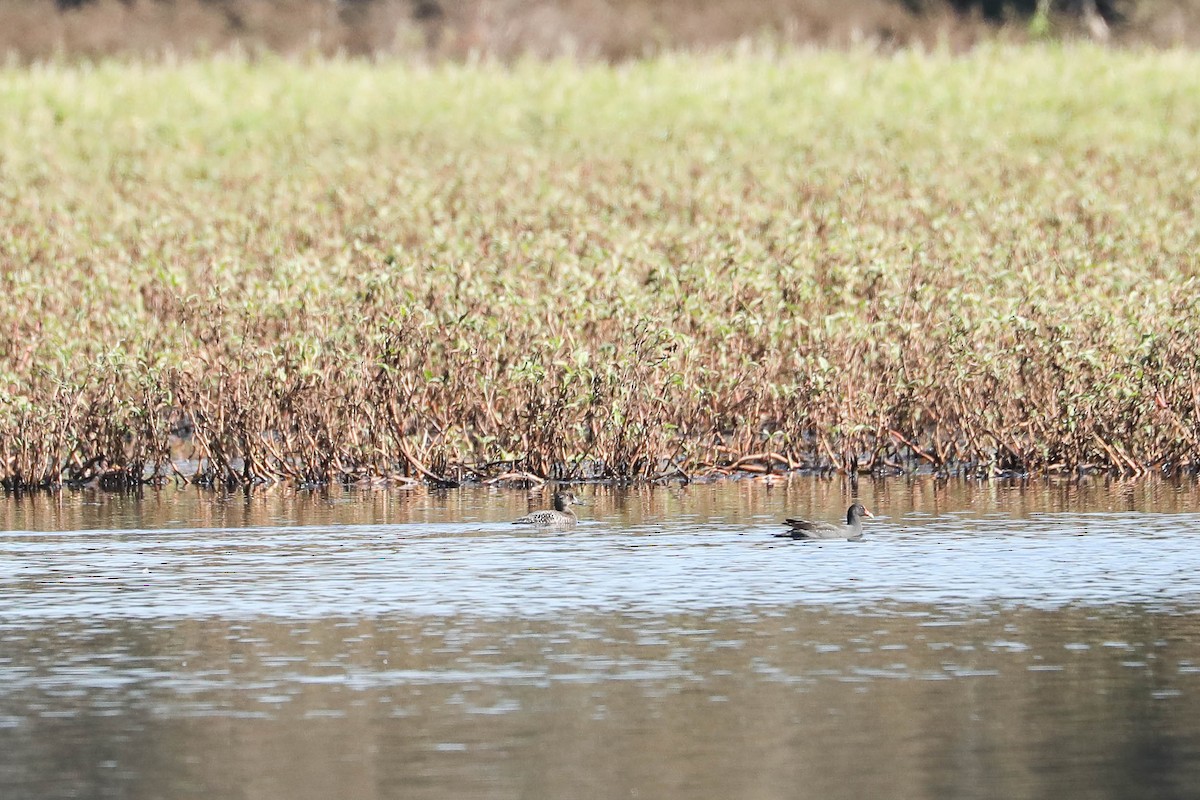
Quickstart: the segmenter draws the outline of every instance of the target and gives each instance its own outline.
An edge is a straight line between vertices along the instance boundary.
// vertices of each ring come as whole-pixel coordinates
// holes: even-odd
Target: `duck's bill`
[[[874,518],[876,516],[869,510],[864,507],[863,510],[866,517]]]

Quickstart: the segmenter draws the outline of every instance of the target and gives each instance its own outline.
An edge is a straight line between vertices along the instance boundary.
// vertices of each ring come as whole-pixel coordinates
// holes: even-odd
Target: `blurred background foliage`
[[[835,4],[821,0],[446,0],[6,0],[0,6],[0,51],[19,62],[67,58],[193,56],[231,49],[251,53],[273,52],[292,55],[339,54],[462,60],[482,56],[506,60],[526,56],[546,58],[565,57],[619,61],[667,51],[722,47],[751,37],[790,45],[903,47],[918,46],[962,50],[989,39],[1015,40],[1084,38],[1123,45],[1191,46],[1200,41],[1200,3],[1196,0],[843,0]]]

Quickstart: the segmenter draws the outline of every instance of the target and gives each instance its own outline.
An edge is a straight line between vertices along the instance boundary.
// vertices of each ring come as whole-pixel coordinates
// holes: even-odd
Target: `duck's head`
[[[581,506],[587,504],[569,490],[555,492],[553,499],[553,506],[555,510],[562,512],[567,511],[570,506],[575,505]]]
[[[860,503],[854,503],[848,508],[847,515],[847,524],[853,525],[857,519],[864,517],[874,517],[874,514],[867,509]]]

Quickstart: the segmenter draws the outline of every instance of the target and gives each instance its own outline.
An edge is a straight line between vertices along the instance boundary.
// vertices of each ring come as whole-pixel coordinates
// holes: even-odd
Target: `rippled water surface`
[[[83,492],[0,500],[0,798],[473,798],[654,797],[721,798],[1200,797],[1200,494],[1193,483],[989,484],[899,480],[862,484],[859,496],[875,513],[864,542],[796,542],[772,537],[784,515],[838,518],[851,498],[844,481],[797,478],[770,487],[759,480],[627,490],[585,486],[581,525],[565,532],[514,529],[507,521],[546,501],[523,490],[272,492],[227,497],[180,489],[134,496]]]

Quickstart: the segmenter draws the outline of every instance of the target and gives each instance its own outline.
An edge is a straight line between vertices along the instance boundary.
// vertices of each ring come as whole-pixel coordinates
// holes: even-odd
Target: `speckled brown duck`
[[[559,491],[553,495],[553,509],[535,511],[514,521],[513,524],[520,524],[533,525],[541,527],[566,527],[575,525],[578,519],[571,507],[586,505],[581,499],[577,497],[570,491]]]

